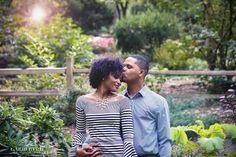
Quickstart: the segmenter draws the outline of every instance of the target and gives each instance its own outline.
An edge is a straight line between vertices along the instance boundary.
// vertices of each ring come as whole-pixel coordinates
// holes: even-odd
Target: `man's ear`
[[[141,77],[145,76],[145,70],[141,69],[140,70],[139,76]]]

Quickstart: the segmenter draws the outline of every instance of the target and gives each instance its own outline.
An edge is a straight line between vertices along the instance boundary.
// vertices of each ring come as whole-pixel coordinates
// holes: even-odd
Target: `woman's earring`
[[[102,78],[103,81],[106,79]]]

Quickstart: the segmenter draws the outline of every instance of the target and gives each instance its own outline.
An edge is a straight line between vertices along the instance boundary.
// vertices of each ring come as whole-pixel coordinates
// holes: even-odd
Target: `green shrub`
[[[229,88],[230,90],[231,85],[235,82],[231,81],[230,81],[226,78],[228,77],[222,76],[215,76],[213,77],[208,77],[207,82],[208,82],[207,85],[207,89],[209,93],[216,94],[221,94],[225,93]]]
[[[207,69],[207,63],[204,61],[200,59],[195,57],[191,52],[194,50],[191,50],[191,45],[187,45],[187,44],[179,40],[170,40],[168,39],[162,44],[160,48],[155,48],[154,53],[154,57],[157,61],[160,66],[171,70],[178,70],[178,69],[182,70],[186,69],[197,70],[203,70]]]
[[[46,24],[36,23],[38,24],[32,24],[27,27],[21,27],[16,34],[17,42],[17,47],[15,48],[18,53],[19,58],[24,62],[26,67],[39,67],[58,66],[60,67],[65,66],[65,57],[74,57],[76,67],[84,67],[90,65],[91,59],[95,57],[91,51],[91,47],[88,42],[89,36],[83,34],[81,28],[76,26],[73,22],[71,18],[66,18],[59,14],[57,14]]]
[[[159,47],[162,43],[164,41],[169,38],[173,38],[178,37],[180,30],[180,23],[174,15],[168,13],[160,12],[154,10],[150,10],[136,15],[130,15],[118,21],[114,26],[114,35],[117,40],[117,48],[122,50],[123,52],[130,53],[135,53],[144,54],[153,60],[153,51],[155,47]]]
[[[59,14],[58,14],[53,17],[45,24],[39,23],[32,23],[26,26],[19,27],[14,35],[15,41],[14,51],[17,53],[18,59],[20,59],[23,64],[13,65],[18,68],[22,67],[26,68],[27,67],[64,67],[66,63],[66,57],[74,57],[74,65],[76,68],[89,67],[92,60],[95,56],[91,51],[92,49],[88,42],[89,36],[83,34],[81,28],[74,23],[71,18],[66,18]],[[41,74],[39,75],[17,75],[17,81],[4,81],[4,85],[0,85],[0,88],[4,89],[15,90],[55,90],[65,90],[66,80],[64,74]],[[34,104],[38,104],[37,99]],[[50,100],[49,101],[45,104],[50,104]],[[30,101],[34,101],[31,98]],[[27,101],[25,105],[28,105]]]
[[[52,106],[52,104],[56,101],[57,101],[59,96],[38,96],[30,97],[26,96],[28,97],[21,97],[17,99],[15,99],[15,104],[18,105],[16,104],[21,104],[26,108],[24,109],[29,109],[31,107],[39,108],[40,104],[43,103],[41,104]]]
[[[198,118],[196,115],[188,113],[181,113],[177,112],[179,113],[172,113],[170,114],[170,118],[171,126],[182,126],[193,125],[194,123]]]
[[[228,89],[232,88],[233,85],[234,87],[235,81],[230,80],[225,76],[198,76],[199,80],[198,80],[193,84],[195,84],[205,89],[207,89],[207,92],[211,94],[221,94],[226,93]]]
[[[158,92],[156,93],[160,92],[161,88],[163,84],[166,80],[166,77],[162,75],[161,76],[151,75],[147,75],[145,79],[146,85],[153,91]]]
[[[181,112],[182,112],[189,109],[195,109],[201,107],[201,105],[203,105],[205,98],[203,97],[195,97],[188,99],[183,100],[179,102],[176,102],[176,99],[170,96],[168,98],[167,96],[168,105],[169,103],[170,112],[174,113]]]
[[[66,137],[64,134],[63,129],[64,122],[59,117],[59,113],[58,113],[50,107],[45,106],[41,103],[38,109],[33,107],[28,110],[24,110],[24,108],[19,106],[15,107],[10,103],[2,102],[0,108],[0,155],[5,156],[9,156],[13,155],[18,156],[32,156],[36,155],[41,156],[46,156],[48,155],[55,156],[58,154],[65,156],[68,150],[70,141],[70,137]]]
[[[209,114],[202,116],[203,115],[199,116],[198,112],[194,113],[194,110],[198,110],[202,108],[200,107],[210,107],[217,102],[214,101],[216,101],[215,98],[207,96],[208,97],[200,96],[202,97],[196,96],[195,97],[186,99],[186,100],[177,101],[175,98],[171,97],[167,97],[168,105],[169,103],[170,114],[170,118],[171,126],[185,126],[192,125],[194,124],[196,120],[200,119],[201,120],[205,123],[206,127],[210,126],[212,124],[220,122],[221,120],[220,116],[219,116],[215,114]],[[212,104],[207,104],[210,102]],[[189,97],[187,96],[185,95],[185,97]]]
[[[65,95],[61,96],[53,105],[53,109],[54,107],[57,111],[61,113],[61,117],[64,121],[66,126],[68,126],[74,124],[75,124],[76,120],[75,115],[75,104],[78,97],[79,96],[85,94],[85,93],[80,90],[76,89],[73,89],[66,92]]]
[[[208,115],[207,115],[201,118],[201,119],[205,125],[206,128],[209,128],[209,126],[216,123],[220,123],[222,121],[219,115],[214,114],[210,114]]]
[[[188,126],[184,126],[180,127],[180,126],[171,128],[171,137],[174,142],[174,147],[173,145],[172,153],[176,156],[216,156],[229,155],[235,152],[233,150],[226,152],[228,154],[225,154],[221,153],[224,148],[224,144],[226,136],[225,132],[230,135],[231,140],[236,134],[235,129],[236,131],[236,126],[234,125],[224,124],[220,124],[216,123],[212,125],[210,125],[208,129],[205,129],[204,123],[203,122],[198,120],[196,125]]]

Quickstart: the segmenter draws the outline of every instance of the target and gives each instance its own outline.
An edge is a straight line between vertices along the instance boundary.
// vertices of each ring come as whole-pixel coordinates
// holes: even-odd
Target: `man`
[[[149,67],[148,61],[142,56],[138,55],[134,55],[127,58],[124,62],[123,81],[127,83],[127,89],[123,94],[130,99],[132,106],[133,117],[134,129],[134,146],[138,155],[141,157],[158,157],[156,156],[165,157],[170,157],[171,155],[170,125],[169,116],[169,112],[168,105],[165,99],[161,96],[148,89],[144,82],[145,77],[148,73]]]
[[[148,73],[149,67],[148,61],[142,56],[138,55],[134,55],[127,58],[124,62],[123,76],[123,80],[127,85],[127,90],[123,94],[129,98],[131,102],[132,106],[133,117],[134,129],[134,146],[139,157],[170,157],[171,155],[170,125],[169,116],[169,112],[168,105],[165,99],[161,96],[151,91],[145,84],[144,79]],[[92,149],[92,147],[97,145],[91,145],[87,148],[83,148],[77,147],[76,154],[80,157],[88,157],[95,156],[101,153],[99,149]]]

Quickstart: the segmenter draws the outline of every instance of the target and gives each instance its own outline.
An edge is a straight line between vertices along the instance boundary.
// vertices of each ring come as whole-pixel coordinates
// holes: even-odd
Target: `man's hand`
[[[76,155],[78,155],[80,157],[101,157],[102,155],[101,149],[98,148],[98,145],[100,144],[89,144],[84,147],[77,147],[76,151]]]

